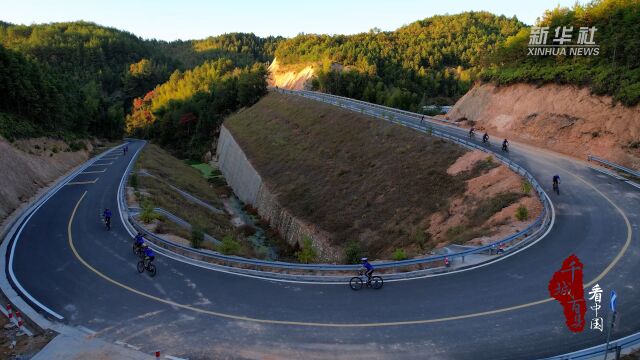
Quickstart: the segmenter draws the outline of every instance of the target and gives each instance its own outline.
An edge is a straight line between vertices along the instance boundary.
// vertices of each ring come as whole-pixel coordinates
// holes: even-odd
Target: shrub
[[[427,235],[424,231],[420,230],[418,230],[414,237],[416,243],[420,249],[420,250],[424,250],[426,245],[427,239]]]
[[[74,152],[87,149],[86,143],[83,141],[73,141],[75,142],[71,142],[69,145],[70,150]]]
[[[472,225],[479,225],[483,223],[492,216],[505,208],[518,201],[523,195],[518,193],[507,192],[505,193],[500,193],[489,199],[485,199],[479,204],[473,212],[470,218]]]
[[[464,233],[467,230],[465,225],[457,225],[447,229],[446,233],[447,235],[450,239],[460,235]]]
[[[153,203],[149,200],[148,199],[144,201],[143,200],[142,207],[140,214],[140,219],[143,223],[147,223],[147,224],[154,220],[158,218],[158,214],[154,211],[154,207]]]
[[[520,205],[517,209],[515,215],[516,219],[520,221],[523,221],[529,218],[529,214],[528,210],[524,205]]]
[[[204,232],[202,227],[196,224],[197,225],[192,225],[191,230],[191,235],[190,242],[192,247],[198,249],[196,248],[200,248],[204,240]]]
[[[524,181],[522,184],[522,191],[523,193],[529,195],[532,189],[532,185],[528,181]]]
[[[358,264],[363,256],[363,254],[358,242],[354,241],[350,241],[347,245],[345,249],[345,263],[350,264]]]
[[[296,252],[296,256],[299,262],[307,264],[315,261],[317,254],[313,247],[311,239],[308,237],[304,237],[302,243],[302,247],[300,251]]]
[[[138,190],[138,178],[137,173],[134,172],[131,176],[130,181],[130,185],[136,190]]]
[[[393,259],[396,261],[399,261],[404,260],[408,258],[403,248],[398,248],[394,251],[393,255]]]
[[[252,226],[247,224],[245,224],[241,226],[237,229],[245,236],[251,236],[255,234],[256,233],[256,229]]]
[[[241,247],[240,243],[237,240],[233,239],[232,235],[228,234],[223,238],[222,243],[218,245],[217,250],[221,253],[227,255],[237,255],[240,253]]]

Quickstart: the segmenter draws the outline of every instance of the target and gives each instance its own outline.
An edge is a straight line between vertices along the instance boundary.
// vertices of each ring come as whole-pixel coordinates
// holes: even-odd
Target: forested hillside
[[[200,40],[196,40],[167,42],[156,42],[156,45],[161,48],[163,52],[180,63],[182,69],[188,68],[192,68],[208,60],[223,58],[231,59],[238,66],[247,66],[257,62],[267,62],[272,60],[277,44],[285,38],[271,36],[266,38],[262,38],[250,33],[229,33]]]
[[[5,84],[14,94],[14,106],[26,109],[42,106],[37,99],[57,96],[57,106],[69,111],[58,115],[49,115],[64,117],[66,121],[42,128],[43,119],[30,111],[20,110],[15,113],[32,133],[5,133],[5,136],[33,136],[42,133],[49,133],[50,127],[69,136],[85,136],[89,134],[113,138],[121,136],[126,99],[137,96],[168,77],[170,70],[176,67],[175,63],[141,39],[129,33],[84,22],[20,26],[3,24],[0,28],[0,45],[15,53],[20,53],[22,57],[14,59],[14,65],[27,58],[32,68],[39,68],[46,72],[49,84],[57,84],[56,90],[35,87],[26,79]],[[10,112],[11,108],[3,107],[0,111]],[[15,76],[10,69],[9,76]]]
[[[173,150],[181,156],[199,159],[210,144],[217,129],[227,115],[240,108],[254,104],[267,92],[266,83],[266,68],[258,63],[250,67],[236,68],[230,59],[220,59],[209,61],[187,72],[175,71],[168,81],[158,86],[143,97],[134,99],[131,114],[126,117],[126,127],[127,133],[144,138],[152,139]]]
[[[597,27],[594,40],[600,47],[600,53],[596,56],[573,56],[567,55],[527,56],[527,48],[530,37],[530,28],[524,28],[517,34],[507,39],[488,60],[489,68],[481,74],[484,80],[504,84],[519,82],[546,83],[550,82],[590,86],[594,93],[610,95],[627,106],[640,103],[640,2],[636,0],[597,0],[585,5],[576,4],[571,8],[558,8],[545,12],[541,19],[539,26],[549,26],[551,30],[549,37],[553,36],[553,29],[558,26],[573,26],[575,39],[578,27]]]
[[[456,15],[436,16],[415,22],[391,32],[382,32],[375,29],[369,32],[350,36],[302,35],[280,42],[275,53],[278,60],[285,64],[324,62],[324,68],[318,75],[313,88],[323,91],[395,107],[415,110],[426,103],[441,102],[450,103],[466,92],[479,69],[481,59],[507,37],[517,34],[525,26],[519,20],[482,12],[468,12]],[[343,65],[346,71],[331,70],[330,64],[334,62]]]
[[[59,23],[24,26],[0,22],[0,89],[8,95],[0,98],[0,134],[8,138],[46,135],[67,138],[94,136],[116,138],[123,136],[125,115],[131,110],[134,98],[143,96],[159,84],[165,82],[175,70],[183,71],[201,64],[206,60],[229,59],[236,66],[250,66],[255,63],[269,60],[278,38],[263,39],[251,34],[227,34],[202,40],[167,42],[152,40],[145,40],[126,32],[85,22]]]

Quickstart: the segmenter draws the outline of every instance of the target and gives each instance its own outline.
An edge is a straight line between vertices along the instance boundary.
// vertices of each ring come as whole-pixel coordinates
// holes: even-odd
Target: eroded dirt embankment
[[[589,89],[566,85],[549,84],[542,86],[527,84],[517,84],[500,87],[493,84],[482,84],[476,86],[460,99],[446,117],[451,120],[460,122],[464,125],[471,125],[473,121],[476,127],[482,130],[486,129],[492,135],[514,139],[584,159],[589,154],[603,157],[640,170],[640,106],[628,107],[613,102],[611,97],[592,95]]]
[[[67,144],[60,140],[44,139],[32,139],[18,140],[12,144],[0,136],[0,224],[16,209],[54,181],[75,167],[88,159],[90,149],[72,152]]]
[[[282,66],[275,58],[268,68],[269,73],[268,84],[270,86],[294,90],[309,90],[311,87],[311,81],[315,74],[315,69],[317,65],[311,64],[304,66]]]

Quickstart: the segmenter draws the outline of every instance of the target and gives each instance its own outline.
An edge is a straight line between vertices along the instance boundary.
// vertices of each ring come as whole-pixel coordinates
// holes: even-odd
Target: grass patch
[[[491,198],[481,201],[476,207],[470,217],[470,226],[478,226],[482,224],[494,215],[503,209],[513,204],[523,197],[522,193],[507,192],[505,193],[500,193]]]
[[[141,221],[144,223],[148,224],[154,220],[159,218],[159,214],[157,214],[154,210],[155,206],[154,206],[153,202],[148,199],[146,199],[143,203],[141,209],[140,215],[139,216]]]
[[[198,170],[202,175],[205,179],[207,179],[211,178],[214,174],[214,170],[209,164],[205,163],[199,163],[195,164],[190,164],[190,166]]]
[[[466,150],[454,144],[370,117],[299,97],[270,93],[252,107],[230,117],[225,124],[262,177],[278,195],[280,204],[297,217],[312,223],[332,234],[332,245],[350,251],[356,248],[350,244],[366,231],[368,239],[358,244],[362,252],[373,258],[391,257],[397,243],[412,245],[416,239],[406,229],[411,228],[435,212],[447,210],[449,199],[465,192],[465,184],[462,176],[451,176],[445,172]],[[355,257],[345,255],[345,260],[350,263]]]
[[[157,177],[217,207],[221,207],[222,204],[214,189],[203,176],[200,170],[186,164],[155,144],[148,144],[143,150],[137,164],[139,169],[143,169]]]
[[[193,224],[203,224],[203,230],[212,236],[220,238],[232,232],[234,229],[226,215],[213,213],[208,209],[199,205],[188,201],[181,195],[164,183],[160,182],[156,179],[144,176],[138,176],[139,187],[150,194],[149,198],[154,202],[156,207],[160,207]]]
[[[520,205],[517,209],[515,215],[516,219],[520,221],[523,221],[528,219],[529,217],[529,212],[527,208],[523,205]]]
[[[399,248],[395,250],[393,254],[393,260],[397,261],[406,260],[408,257],[404,249],[400,248]]]
[[[155,204],[154,206],[162,208],[172,213],[193,225],[192,231],[182,228],[170,221],[162,221],[162,228],[167,232],[189,240],[193,248],[201,248],[218,251],[227,254],[249,257],[255,257],[256,253],[250,244],[248,231],[236,230],[231,223],[228,215],[214,213],[209,209],[186,200],[183,196],[169,186],[174,185],[215,206],[222,207],[222,204],[216,193],[217,188],[208,183],[199,170],[173,156],[156,145],[151,144],[144,147],[136,167],[146,170],[157,178],[137,175],[136,179],[138,187],[137,196],[144,192],[150,194],[146,197]],[[203,238],[205,233],[219,239],[227,240],[217,247],[208,242]]]
[[[200,247],[204,240],[204,231],[202,227],[196,224],[194,224],[191,229],[191,233],[190,242],[192,247],[196,249]]]
[[[217,246],[216,250],[221,253],[227,255],[241,255],[241,251],[242,247],[241,244],[230,235],[228,235],[223,238],[222,243]]]
[[[316,261],[317,253],[312,244],[312,240],[308,237],[304,237],[302,246],[300,250],[296,252],[296,256],[299,262],[307,264]]]
[[[363,257],[363,253],[358,242],[354,241],[352,241],[347,244],[344,251],[345,253],[345,263],[350,264],[356,264],[360,263],[360,259]]]
[[[471,227],[467,225],[458,225],[448,229],[446,233],[448,240],[452,243],[457,244],[461,244],[465,243],[470,240],[487,234],[487,229]]]

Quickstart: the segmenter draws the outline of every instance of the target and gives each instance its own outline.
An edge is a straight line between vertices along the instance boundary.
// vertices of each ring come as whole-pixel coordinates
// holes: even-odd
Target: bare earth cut
[[[51,183],[75,167],[87,160],[92,146],[88,144],[88,150],[71,151],[69,145],[60,140],[43,138],[33,139],[23,139],[10,143],[0,136],[0,171],[3,175],[0,179],[0,223],[4,220],[14,211]]]
[[[521,230],[539,215],[541,207],[534,192],[524,184],[522,179],[485,153],[468,151],[454,144],[367,116],[298,97],[271,93],[255,105],[231,117],[225,124],[279,203],[298,218],[323,230],[332,246],[344,250],[355,247],[372,258],[383,259],[398,258],[400,253],[410,257],[423,255],[438,247],[451,243],[482,243]]]
[[[480,129],[485,129],[493,134],[530,143],[542,148],[546,148],[584,159],[588,154],[600,156],[636,169],[640,169],[640,105],[629,107],[614,103],[611,97],[592,95],[589,89],[568,85],[549,84],[537,87],[531,84],[517,84],[500,87],[492,84],[483,84],[475,87],[460,99],[446,117],[451,120],[475,126]]]

